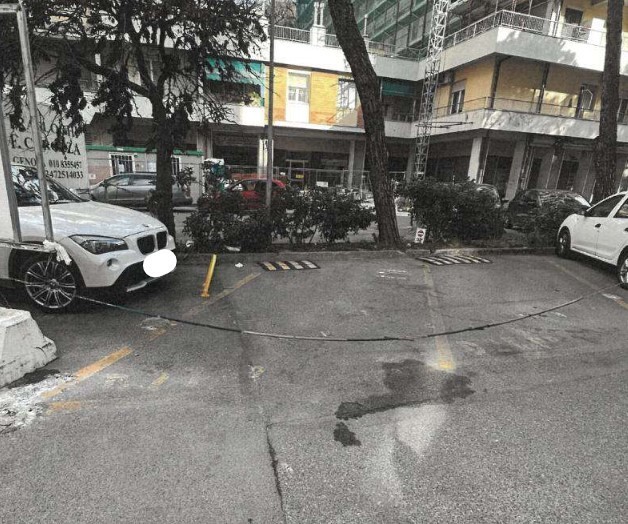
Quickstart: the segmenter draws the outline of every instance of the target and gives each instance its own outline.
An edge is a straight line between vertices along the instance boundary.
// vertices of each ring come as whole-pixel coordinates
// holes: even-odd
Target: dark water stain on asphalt
[[[355,433],[350,430],[344,422],[338,422],[334,431],[334,440],[340,442],[344,446],[361,446],[361,441],[357,439]]]
[[[470,386],[472,381],[466,376],[440,371],[427,366],[421,361],[407,359],[401,362],[384,363],[383,368],[385,372],[384,384],[391,392],[387,394],[371,396],[360,401],[346,402],[341,403],[335,414],[337,418],[343,420],[356,419],[368,414],[386,411],[401,407],[415,406],[430,402],[441,402],[450,403],[459,398],[465,398],[475,392]]]

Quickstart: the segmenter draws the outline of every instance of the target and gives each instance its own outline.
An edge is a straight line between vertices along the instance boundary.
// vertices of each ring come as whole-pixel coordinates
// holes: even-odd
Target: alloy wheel
[[[27,293],[31,300],[41,307],[50,310],[58,310],[66,308],[72,303],[75,298],[78,289],[76,278],[65,263],[50,259],[40,260],[34,262],[28,266],[24,274],[24,286]]]
[[[623,257],[619,270],[619,277],[620,283],[624,286],[628,285],[628,257]]]

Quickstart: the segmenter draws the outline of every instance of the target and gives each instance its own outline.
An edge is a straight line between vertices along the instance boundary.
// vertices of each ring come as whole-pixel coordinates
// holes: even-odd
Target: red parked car
[[[245,178],[229,186],[226,191],[240,193],[248,209],[255,209],[263,207],[265,203],[266,185],[266,179],[250,178]],[[278,180],[273,180],[273,193],[283,191],[287,188],[284,183]]]

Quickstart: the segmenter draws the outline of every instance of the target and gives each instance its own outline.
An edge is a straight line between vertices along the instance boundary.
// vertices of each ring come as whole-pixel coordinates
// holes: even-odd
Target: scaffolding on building
[[[435,0],[432,12],[432,20],[426,59],[423,85],[418,120],[418,129],[416,143],[413,176],[419,179],[424,179],[426,172],[429,147],[433,124],[435,99],[439,76],[447,22],[447,17],[450,4],[450,0]]]

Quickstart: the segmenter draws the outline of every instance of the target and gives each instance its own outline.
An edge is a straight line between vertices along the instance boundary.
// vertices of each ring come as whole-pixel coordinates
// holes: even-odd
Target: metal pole
[[[270,214],[272,192],[273,170],[273,119],[274,77],[274,48],[275,14],[275,0],[271,0],[270,6],[269,27],[269,76],[268,101],[268,115],[267,138],[267,159],[266,180],[267,178],[265,201],[268,211]]]
[[[18,208],[17,205],[17,200],[14,189],[12,177],[12,173],[10,160],[8,142],[5,125],[5,116],[3,106],[3,86],[0,85],[0,157],[2,161],[2,167],[4,174],[6,185],[9,208],[13,231],[14,241],[22,242]]]
[[[30,116],[38,177],[42,203],[42,209],[46,240],[53,242],[54,240],[48,197],[47,185],[45,177],[45,170],[42,141],[40,133],[39,120],[31,53],[28,31],[26,13],[22,2],[20,1],[17,16],[17,20],[22,58],[27,91],[28,105]]]

